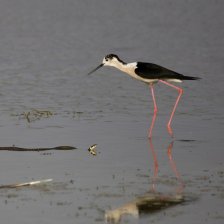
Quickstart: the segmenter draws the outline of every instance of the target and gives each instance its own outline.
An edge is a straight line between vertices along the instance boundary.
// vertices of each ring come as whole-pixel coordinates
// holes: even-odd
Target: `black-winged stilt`
[[[90,74],[94,72],[103,66],[111,66],[116,68],[126,73],[132,77],[149,84],[151,91],[154,107],[154,113],[148,136],[150,139],[152,136],[152,132],[154,125],[158,109],[157,110],[157,106],[154,91],[154,83],[160,82],[173,88],[177,90],[179,93],[175,103],[169,120],[167,124],[167,128],[170,135],[173,136],[172,128],[171,127],[171,123],[179,101],[183,93],[183,89],[174,85],[168,82],[182,82],[182,80],[196,80],[201,78],[196,77],[186,76],[173,71],[156,64],[150,63],[140,62],[126,63],[120,59],[116,54],[110,54],[105,56],[101,64],[89,73]]]

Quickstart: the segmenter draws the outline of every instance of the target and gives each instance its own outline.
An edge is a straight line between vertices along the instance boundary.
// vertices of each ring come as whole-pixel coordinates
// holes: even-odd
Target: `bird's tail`
[[[183,80],[195,80],[202,79],[200,77],[196,77],[188,76],[183,76]]]

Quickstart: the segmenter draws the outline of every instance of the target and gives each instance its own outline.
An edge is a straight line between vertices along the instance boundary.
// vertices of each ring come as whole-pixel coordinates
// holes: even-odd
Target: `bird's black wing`
[[[168,69],[158,65],[151,63],[138,62],[137,64],[137,68],[135,69],[135,73],[141,77],[147,79],[181,79],[179,80],[185,79],[186,76],[183,75]]]

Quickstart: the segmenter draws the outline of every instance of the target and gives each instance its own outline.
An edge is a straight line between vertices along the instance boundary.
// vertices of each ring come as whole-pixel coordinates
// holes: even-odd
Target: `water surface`
[[[190,223],[223,223],[223,155],[223,116],[224,112],[223,95],[223,58],[224,38],[223,1],[176,1],[99,1],[95,0],[71,1],[52,0],[42,1],[29,0],[13,1],[2,0],[0,10],[0,70],[1,74],[0,91],[0,146],[37,147],[54,147],[60,145],[75,145],[79,150],[46,154],[35,152],[0,152],[0,184],[30,181],[32,179],[53,178],[54,182],[44,187],[1,190],[0,204],[1,222],[8,223],[104,223],[104,215],[106,211],[117,208],[149,192],[153,187],[156,192],[169,193],[176,193],[180,185],[171,166],[167,153],[168,147],[173,140],[172,156],[185,187],[182,193],[188,201],[158,213],[142,215],[139,221],[132,217],[124,217],[128,223],[148,223],[153,221],[159,223],[179,223],[186,219]],[[125,61],[147,61],[160,64],[183,74],[202,77],[200,81],[186,81],[182,85],[184,92],[173,121],[174,140],[170,138],[166,131],[166,124],[177,93],[168,87],[159,84],[155,87],[159,110],[153,134],[153,144],[159,165],[158,178],[154,179],[154,158],[147,135],[153,113],[152,102],[148,86],[129,77],[112,68],[104,68],[91,76],[85,75],[100,63],[104,55],[109,53],[116,53]],[[22,113],[34,109],[51,110],[55,115],[29,123],[21,117]],[[91,144],[98,144],[98,154],[95,158],[86,151]]]

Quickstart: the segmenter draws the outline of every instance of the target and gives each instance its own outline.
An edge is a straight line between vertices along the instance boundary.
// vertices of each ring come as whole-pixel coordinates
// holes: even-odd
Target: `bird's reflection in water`
[[[123,216],[128,215],[138,218],[142,215],[160,211],[161,210],[184,202],[183,189],[184,191],[184,185],[181,179],[180,173],[178,171],[175,163],[172,156],[173,142],[170,143],[167,148],[167,153],[170,164],[173,171],[178,181],[178,187],[175,186],[175,191],[172,193],[162,193],[156,191],[156,186],[158,171],[159,166],[156,153],[151,138],[149,141],[150,151],[151,151],[154,163],[154,173],[153,177],[152,184],[150,191],[138,197],[132,201],[112,210],[106,211],[105,218],[108,223],[120,223]]]
[[[178,170],[177,169],[175,162],[172,155],[172,151],[174,143],[173,141],[168,145],[167,150],[167,154],[171,168],[173,172],[174,173],[176,178],[177,178],[178,184],[177,188],[175,188],[175,193],[178,194],[183,192],[184,188],[184,184],[181,178],[181,176]],[[152,181],[152,187],[151,187],[153,192],[155,191],[156,193],[156,185],[158,174],[158,170],[159,166],[155,149],[151,139],[150,138],[149,143],[151,152],[153,157],[154,165],[154,173]]]

